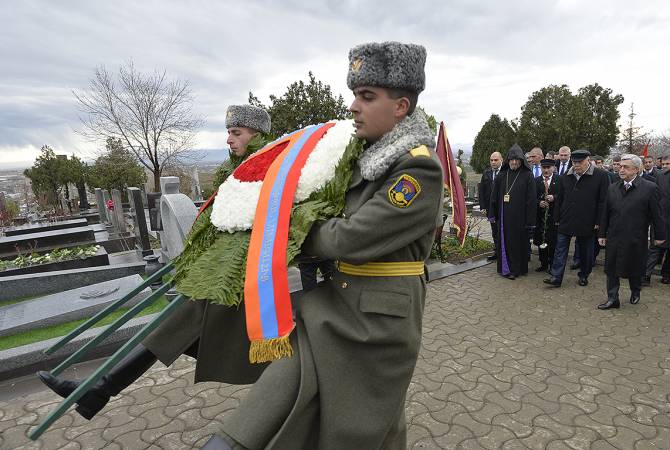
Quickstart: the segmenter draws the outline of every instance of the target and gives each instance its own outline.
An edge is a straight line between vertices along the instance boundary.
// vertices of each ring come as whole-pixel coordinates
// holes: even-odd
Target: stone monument
[[[160,234],[163,253],[163,262],[170,260],[180,254],[184,247],[184,241],[192,226],[198,213],[198,210],[189,197],[179,192],[179,177],[160,177],[160,184],[162,193],[160,203],[160,216],[163,230]]]
[[[100,218],[100,223],[104,223],[108,221],[106,207],[103,195],[103,190],[100,188],[94,188],[95,193],[96,203],[98,211]]]
[[[113,211],[111,211],[115,217],[115,222],[116,228],[119,233],[123,233],[127,232],[127,229],[123,209],[122,199],[121,192],[117,189],[112,189],[111,194],[114,207]]]
[[[130,205],[130,212],[133,219],[135,234],[136,249],[143,256],[153,255],[153,251],[149,240],[149,236],[141,190],[135,187],[130,187],[127,189]]]
[[[202,192],[199,180],[198,168],[194,165],[191,169],[191,175],[192,181],[191,185],[192,191],[192,197],[194,201],[202,201],[203,199]]]

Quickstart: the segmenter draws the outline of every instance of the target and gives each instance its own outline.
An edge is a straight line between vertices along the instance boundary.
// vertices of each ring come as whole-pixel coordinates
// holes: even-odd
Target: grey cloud
[[[177,2],[152,0],[143,2],[124,1],[110,2],[29,0],[5,3],[0,11],[0,58],[3,62],[0,80],[0,150],[19,145],[39,147],[45,138],[68,145],[78,141],[71,135],[78,126],[77,109],[69,90],[85,89],[95,67],[104,64],[112,72],[131,58],[140,70],[165,69],[170,77],[189,80],[197,100],[197,112],[208,118],[204,132],[220,132],[226,127],[222,115],[227,105],[246,101],[249,90],[261,95],[266,103],[268,92],[277,93],[295,79],[306,79],[308,69],[346,97],[346,57],[349,47],[366,41],[401,40],[424,44],[428,50],[428,67],[439,67],[439,78],[429,78],[422,100],[435,115],[450,117],[455,124],[478,122],[471,116],[484,105],[493,112],[501,111],[493,92],[522,84],[530,91],[547,83],[547,79],[536,79],[557,67],[581,67],[603,58],[631,60],[640,53],[670,43],[670,24],[668,8],[662,0],[632,3],[624,0],[583,2],[573,0],[507,1],[503,2],[431,1],[282,0]],[[475,137],[469,124],[466,139]],[[327,70],[339,66],[341,60],[342,70]]]

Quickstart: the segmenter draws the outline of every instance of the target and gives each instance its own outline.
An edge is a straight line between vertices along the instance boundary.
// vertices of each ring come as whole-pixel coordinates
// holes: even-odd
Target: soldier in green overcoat
[[[187,301],[182,305],[107,375],[78,401],[76,411],[89,420],[104,407],[111,397],[117,395],[136,380],[158,360],[167,365],[171,364],[184,353],[197,359],[195,381],[218,381],[233,384],[248,384],[256,381],[268,364],[251,364],[248,359],[249,341],[245,339],[246,333],[244,306],[232,307],[220,305],[207,301]],[[230,158],[220,166],[215,175],[215,186],[219,185],[248,157],[267,143],[271,125],[270,117],[264,109],[250,105],[230,105],[227,111],[226,120]],[[215,239],[217,234],[209,219],[214,194],[197,219],[188,237],[184,250],[176,261],[177,275],[180,276],[180,259],[198,259],[208,242],[200,236],[210,235]],[[48,387],[65,398],[78,386],[80,382],[54,377],[49,372],[42,371],[37,374]],[[199,279],[198,274],[188,274],[193,279]]]
[[[441,215],[443,176],[440,164],[434,152],[434,138],[423,112],[414,108],[425,83],[424,69],[426,53],[422,46],[392,42],[359,45],[349,52],[348,85],[355,97],[350,109],[354,116],[356,137],[366,140],[366,147],[355,167],[347,193],[344,215],[314,225],[302,248],[304,255],[337,262],[337,271],[314,290],[294,296],[296,329],[291,338],[295,356],[274,361],[265,371],[236,410],[226,418],[222,432],[209,440],[205,449],[406,449],[405,397],[419,353],[426,286],[424,267]]]

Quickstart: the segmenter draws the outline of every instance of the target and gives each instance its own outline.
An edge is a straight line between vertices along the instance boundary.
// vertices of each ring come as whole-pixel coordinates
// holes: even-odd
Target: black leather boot
[[[157,360],[156,356],[141,344],[136,347],[105,376],[85,394],[78,401],[76,411],[85,418],[90,420],[107,404],[111,397],[117,395],[135,381],[151,367]],[[68,397],[81,383],[52,376],[49,372],[41,371],[37,373],[41,381],[61,397]]]

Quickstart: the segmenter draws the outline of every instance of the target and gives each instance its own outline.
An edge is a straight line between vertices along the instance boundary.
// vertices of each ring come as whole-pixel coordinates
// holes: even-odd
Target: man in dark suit
[[[660,205],[665,225],[665,234],[666,242],[659,246],[652,244],[649,249],[649,253],[646,263],[645,275],[643,279],[643,285],[650,285],[652,272],[656,265],[662,263],[661,272],[661,283],[666,284],[670,284],[670,154],[662,157],[662,171],[656,174],[656,184],[658,185],[661,197]],[[652,240],[655,240],[658,233],[652,229]]]
[[[653,243],[657,246],[663,244],[666,238],[660,206],[660,192],[657,185],[638,176],[642,160],[636,155],[626,154],[621,156],[620,175],[623,180],[609,186],[605,208],[600,222],[599,235],[599,243],[605,247],[606,251],[605,271],[607,275],[607,301],[597,306],[601,310],[620,307],[619,296],[620,277],[628,278],[631,292],[630,303],[635,304],[639,303],[644,262],[646,255],[649,225],[653,225],[656,232]]]
[[[533,238],[534,244],[538,246],[539,259],[541,265],[535,271],[540,272],[547,271],[553,259],[556,241],[556,227],[553,220],[553,213],[556,195],[558,188],[558,177],[553,173],[555,169],[555,164],[553,159],[541,159],[542,175],[535,178],[538,205],[537,214],[537,224]]]
[[[493,184],[500,170],[502,163],[502,154],[496,151],[490,155],[490,168],[486,169],[482,175],[481,180],[478,186],[478,197],[480,210],[486,218],[490,204],[493,187]],[[491,230],[495,248],[497,248],[498,242],[497,224],[491,223]],[[493,255],[488,257],[487,260],[492,261],[496,259],[496,253],[495,250]]]
[[[588,278],[593,268],[594,231],[599,225],[599,220],[603,209],[609,183],[607,175],[589,162],[590,151],[585,150],[577,150],[570,155],[573,165],[566,175],[559,178],[559,186],[556,204],[554,208],[554,221],[558,228],[557,240],[554,259],[552,263],[551,277],[544,280],[545,283],[557,287],[561,285],[565,269],[571,239],[574,235],[579,243],[580,258],[579,285],[584,286],[588,285]]]
[[[654,182],[657,174],[658,170],[655,166],[653,157],[649,156],[645,156],[643,163],[644,168],[643,169],[642,176],[649,181]]]
[[[558,159],[556,162],[556,174],[560,176],[565,175],[572,166],[571,161],[571,149],[567,146],[563,146],[559,148],[558,155]]]

